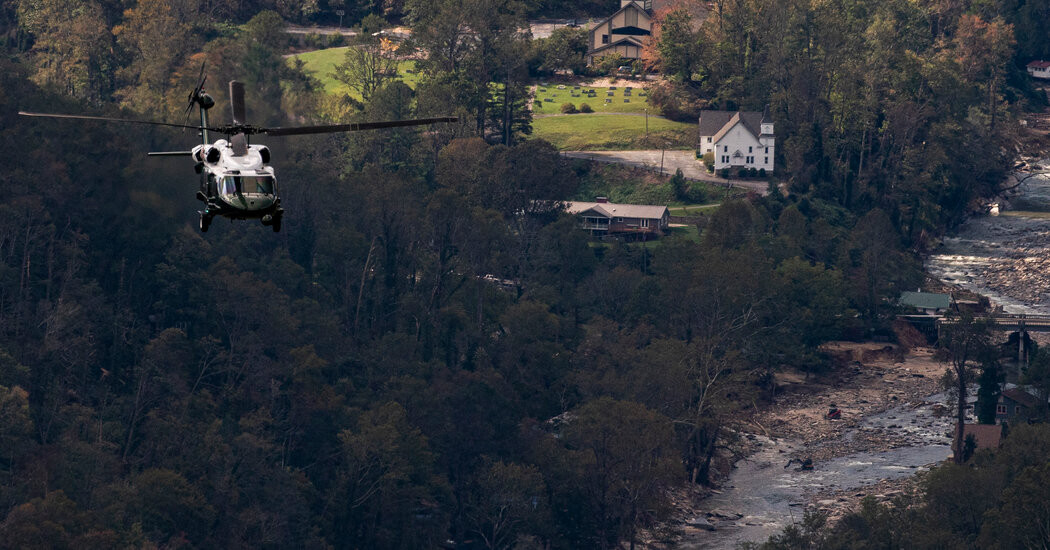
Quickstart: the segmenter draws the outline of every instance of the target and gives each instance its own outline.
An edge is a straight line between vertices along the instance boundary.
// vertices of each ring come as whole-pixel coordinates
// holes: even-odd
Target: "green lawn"
[[[534,114],[541,114],[560,113],[561,104],[572,103],[578,108],[583,103],[587,103],[596,113],[607,112],[633,112],[642,113],[649,107],[648,102],[647,92],[635,85],[627,96],[624,87],[616,87],[612,89],[604,87],[588,87],[569,84],[549,84],[541,83],[533,87],[535,100],[534,105]],[[587,93],[593,91],[593,96]]]
[[[301,59],[305,64],[305,69],[321,81],[327,93],[348,93],[360,101],[360,95],[350,90],[331,76],[335,66],[342,63],[348,46],[318,50],[295,55],[289,58],[289,63],[293,63],[295,58]],[[405,83],[414,88],[418,79],[418,75],[415,71],[415,60],[405,60],[398,63],[398,74]]]
[[[700,234],[696,226],[691,224],[690,224],[679,227],[673,227],[669,228],[669,234],[664,238],[669,238],[674,236],[678,236],[694,242],[700,242]]]
[[[629,115],[576,114],[571,115],[536,118],[532,121],[533,137],[547,140],[562,150],[621,150],[658,148],[666,141],[668,149],[687,149],[694,146],[696,125],[648,116],[649,139],[646,138],[646,116]]]
[[[720,203],[712,203],[710,204],[698,204],[675,206],[669,206],[668,209],[671,216],[686,216],[707,215],[717,209]]]

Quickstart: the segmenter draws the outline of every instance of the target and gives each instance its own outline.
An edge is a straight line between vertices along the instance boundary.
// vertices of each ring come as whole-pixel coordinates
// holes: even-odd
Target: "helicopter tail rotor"
[[[205,71],[206,59],[202,64],[200,73],[197,79],[198,83],[188,97],[188,104],[185,112],[185,116],[187,121],[194,104],[200,104],[203,108],[205,104],[202,98],[203,88],[207,78]]]

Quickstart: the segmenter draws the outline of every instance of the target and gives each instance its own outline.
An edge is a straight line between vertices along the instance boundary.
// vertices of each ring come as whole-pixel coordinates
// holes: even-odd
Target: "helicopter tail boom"
[[[146,156],[191,156],[193,151],[163,151],[161,152],[148,152]]]

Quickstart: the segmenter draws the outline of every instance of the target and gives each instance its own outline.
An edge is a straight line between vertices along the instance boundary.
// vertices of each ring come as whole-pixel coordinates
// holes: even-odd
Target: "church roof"
[[[761,123],[773,123],[767,113],[762,113],[750,111],[724,111],[702,110],[699,119],[699,136],[714,136],[714,141],[719,141],[732,127],[741,122],[747,130],[757,138],[761,136]]]

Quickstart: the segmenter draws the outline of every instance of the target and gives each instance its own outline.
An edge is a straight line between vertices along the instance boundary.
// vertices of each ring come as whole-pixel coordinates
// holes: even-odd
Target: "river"
[[[1002,306],[1006,313],[1050,314],[1050,175],[1031,177],[1010,197],[1002,203],[1003,211],[999,216],[979,216],[971,218],[960,227],[954,236],[945,238],[943,244],[927,260],[925,267],[929,273],[942,281],[986,296],[994,303]]]
[[[936,405],[944,402],[944,394],[931,396],[919,406],[904,404],[864,419],[858,426],[843,433],[841,439],[852,439],[865,432],[891,430],[904,437],[905,444],[897,448],[879,452],[862,452],[818,462],[815,470],[807,471],[784,467],[788,456],[805,448],[801,441],[754,436],[760,448],[756,453],[738,462],[720,493],[705,499],[704,507],[711,511],[709,521],[716,530],[709,532],[700,532],[686,538],[678,547],[691,550],[732,548],[742,541],[762,542],[791,523],[801,521],[804,508],[815,495],[864,489],[880,481],[910,476],[950,456],[950,440],[946,435],[950,430],[952,419],[935,414]],[[828,500],[824,505],[835,505]]]
[[[936,404],[945,402],[944,394],[931,395],[919,407],[903,404],[882,413],[865,417],[858,427],[845,431],[840,438],[847,440],[869,431],[888,430],[907,433],[905,443],[892,449],[857,453],[818,462],[813,472],[784,468],[787,456],[798,456],[806,447],[802,441],[753,436],[760,450],[737,463],[721,491],[704,500],[703,508],[709,511],[693,523],[714,531],[693,531],[677,547],[691,550],[732,548],[744,541],[762,542],[791,523],[801,521],[806,506],[836,506],[836,500],[814,500],[825,494],[856,490],[864,493],[875,483],[914,475],[949,457],[952,418],[935,415]],[[1050,175],[1031,177],[1001,203],[1002,215],[973,216],[927,258],[926,271],[941,281],[981,294],[1009,313],[1050,314]]]

